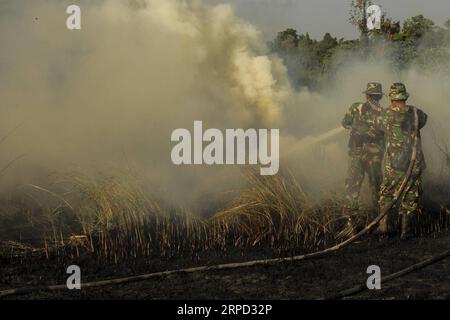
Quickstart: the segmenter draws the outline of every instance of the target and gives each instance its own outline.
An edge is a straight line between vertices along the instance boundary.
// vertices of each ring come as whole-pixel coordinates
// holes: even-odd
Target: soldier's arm
[[[353,124],[354,117],[354,113],[355,105],[357,105],[357,103],[351,106],[348,111],[345,115],[342,121],[342,126],[346,129],[351,129]]]
[[[419,125],[419,129],[422,129],[426,124],[428,119],[428,115],[424,112],[422,110],[418,109]]]

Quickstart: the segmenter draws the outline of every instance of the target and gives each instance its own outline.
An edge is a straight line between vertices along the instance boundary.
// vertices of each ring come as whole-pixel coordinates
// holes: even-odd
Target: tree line
[[[282,58],[287,66],[288,72],[294,86],[298,88],[307,87],[313,90],[319,90],[339,67],[351,57],[364,61],[371,59],[385,59],[395,71],[403,71],[415,65],[425,72],[444,72],[450,76],[450,19],[442,26],[436,25],[434,21],[421,15],[414,16],[402,22],[388,18],[384,12],[381,19],[381,28],[370,31],[366,28],[366,20],[365,9],[370,2],[365,0],[355,0],[351,6],[349,22],[356,26],[360,33],[360,37],[353,40],[339,39],[326,32],[321,40],[312,39],[308,33],[300,33],[296,30],[291,28],[279,32],[274,40],[269,43],[270,50]]]

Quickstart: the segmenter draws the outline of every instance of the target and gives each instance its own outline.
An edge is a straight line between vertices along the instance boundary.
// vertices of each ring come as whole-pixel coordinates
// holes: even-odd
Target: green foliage
[[[362,0],[352,2],[350,22],[356,26],[363,36],[359,39],[349,40],[342,39],[338,40],[329,33],[325,34],[321,40],[312,39],[308,33],[300,34],[296,30],[291,28],[278,33],[276,39],[270,44],[272,52],[283,58],[287,66],[290,77],[294,86],[298,88],[305,87],[312,89],[319,89],[348,58],[367,59],[389,59],[394,70],[399,71],[415,66],[424,71],[450,72],[450,19],[441,27],[436,26],[434,22],[422,15],[418,15],[404,21],[403,24],[383,16],[380,30],[367,31],[362,24],[365,20],[364,10],[371,2]]]
[[[434,22],[431,20],[426,18],[422,15],[419,15],[405,21],[403,26],[402,35],[405,41],[414,42],[420,40],[423,36],[434,28]]]
[[[322,76],[331,62],[333,57],[335,48],[339,47],[339,42],[328,33],[326,33],[321,41],[311,39],[308,33],[304,34],[298,35],[296,30],[288,29],[282,32],[279,32],[277,37],[271,45],[272,51],[284,59],[288,69],[289,73],[294,85],[298,87],[305,86],[316,88],[318,87]]]
[[[296,30],[290,28],[278,33],[277,37],[275,40],[275,45],[279,48],[284,50],[288,50],[293,49],[298,46],[299,38]]]

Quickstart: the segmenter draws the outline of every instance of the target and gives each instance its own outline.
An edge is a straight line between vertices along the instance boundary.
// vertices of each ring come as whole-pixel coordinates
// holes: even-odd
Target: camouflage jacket
[[[360,149],[366,144],[371,144],[372,150],[374,152],[383,152],[384,148],[384,133],[376,126],[377,120],[381,115],[383,111],[382,107],[369,102],[361,103],[354,103],[347,112],[342,122],[343,127],[347,129],[351,129],[349,144],[350,150]]]
[[[410,161],[414,144],[415,119],[414,112],[415,107],[407,105],[407,108],[400,108],[391,106],[383,111],[382,115],[378,119],[377,128],[385,132],[386,146],[385,161],[385,165],[390,167],[395,170],[402,171],[406,171],[409,166]],[[420,137],[420,130],[419,132],[419,141],[417,153],[417,167],[420,169],[424,169],[426,165],[425,164]],[[427,121],[427,115],[421,110],[417,108],[419,121],[419,130],[423,128]]]

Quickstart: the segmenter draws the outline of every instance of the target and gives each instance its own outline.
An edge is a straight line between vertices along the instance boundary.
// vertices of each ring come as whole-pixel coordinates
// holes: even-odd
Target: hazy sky
[[[263,32],[266,39],[272,39],[278,31],[284,30],[288,27],[292,27],[302,32],[308,32],[314,37],[322,37],[325,32],[330,32],[337,37],[344,37],[349,38],[358,36],[355,29],[348,21],[350,0],[209,0],[215,2],[231,3],[235,5],[238,15],[258,26]],[[450,0],[373,0],[373,3],[381,6],[383,11],[387,12],[388,16],[396,20],[403,20],[418,14],[422,14],[441,25],[450,18]]]

